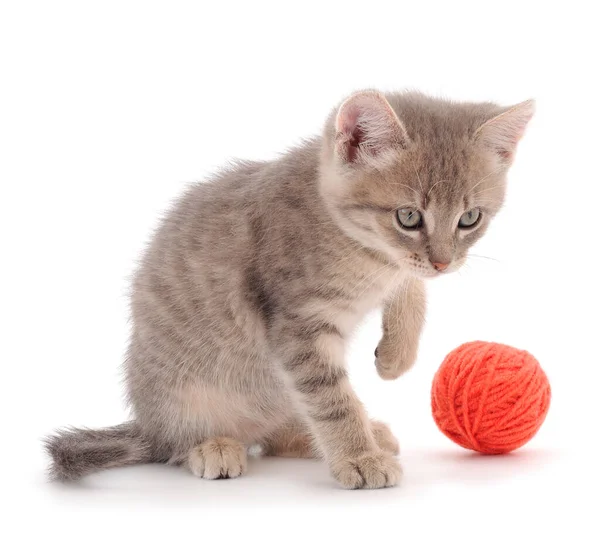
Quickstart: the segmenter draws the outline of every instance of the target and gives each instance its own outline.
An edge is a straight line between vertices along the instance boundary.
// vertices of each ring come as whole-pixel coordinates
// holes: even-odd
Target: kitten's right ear
[[[406,130],[383,94],[375,91],[363,91],[355,94],[348,98],[339,108],[335,122],[335,148],[338,158],[347,164],[367,164],[379,158],[387,152],[408,147],[409,140]]]
[[[517,145],[523,134],[527,125],[531,119],[535,111],[535,101],[531,99],[513,106],[496,116],[492,118],[479,127],[475,134],[476,140],[480,141],[484,146],[494,151],[504,162],[508,163],[512,162]]]

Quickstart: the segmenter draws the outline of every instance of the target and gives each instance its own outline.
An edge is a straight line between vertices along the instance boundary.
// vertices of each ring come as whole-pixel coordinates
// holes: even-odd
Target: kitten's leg
[[[239,476],[244,473],[246,469],[247,459],[246,449],[244,445],[236,440],[226,437],[213,437],[207,439],[199,445],[192,449],[187,458],[187,464],[194,475],[207,479],[230,478],[234,478]]]
[[[426,301],[424,285],[422,281],[414,278],[406,281],[390,301],[384,306],[383,321],[383,336],[378,345],[375,352],[376,358],[375,362],[379,376],[387,380],[396,379],[410,368],[416,359],[420,335],[424,324]]]
[[[400,449],[398,441],[387,424],[377,420],[371,420],[371,428],[376,442],[380,449],[396,455],[400,454]]]
[[[318,450],[313,438],[305,425],[299,422],[290,422],[273,433],[262,443],[263,453],[268,456],[290,457],[301,458],[313,458],[318,457]]]
[[[303,424],[299,423],[291,423],[286,425],[273,434],[262,444],[264,454],[270,456],[302,458],[315,458],[320,457],[314,438]],[[381,421],[371,420],[371,429],[376,442],[380,449],[396,455],[399,453],[399,445],[397,440],[387,425]]]
[[[286,324],[285,329],[281,329],[273,344],[279,355],[284,373],[284,378],[306,419],[317,444],[324,454],[334,477],[346,488],[380,488],[397,484],[401,475],[400,466],[392,454],[379,450],[363,406],[351,388],[343,363],[344,340],[338,329],[330,324],[296,320],[296,324]]]

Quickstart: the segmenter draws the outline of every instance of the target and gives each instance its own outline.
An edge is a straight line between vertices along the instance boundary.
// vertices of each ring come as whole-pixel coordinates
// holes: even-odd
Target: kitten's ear
[[[409,142],[406,130],[383,94],[375,91],[364,91],[355,94],[348,98],[339,108],[335,122],[335,149],[338,156],[343,162],[354,164],[366,164],[380,157],[385,153],[395,149],[405,148]]]
[[[516,147],[523,134],[528,123],[532,117],[535,111],[535,101],[531,99],[509,108],[503,112],[489,120],[479,127],[475,134],[475,138],[481,142],[484,146],[493,150],[504,160],[510,163],[513,159]]]

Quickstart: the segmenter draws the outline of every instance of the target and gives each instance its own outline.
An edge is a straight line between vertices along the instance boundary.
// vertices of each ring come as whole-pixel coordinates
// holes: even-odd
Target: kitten
[[[98,430],[69,429],[48,437],[46,445],[53,461],[51,472],[58,479],[71,480],[104,468],[148,462],[184,464],[196,475],[208,479],[240,476],[246,469],[246,447],[259,443],[267,455],[324,458],[336,480],[345,488],[377,488],[396,485],[400,477],[397,441],[385,424],[371,420],[350,386],[344,365],[345,346],[354,328],[369,310],[384,305],[383,336],[376,350],[376,370],[383,379],[395,379],[414,363],[425,310],[424,280],[458,269],[503,202],[506,175],[519,140],[535,108],[531,100],[506,109],[493,104],[455,103],[412,93],[384,95],[375,91],[363,91],[350,96],[328,119],[322,137],[310,140],[273,162],[241,162],[205,183],[189,188],[158,229],[135,276],[131,300],[133,328],[125,364],[127,392],[134,419],[113,428]]]

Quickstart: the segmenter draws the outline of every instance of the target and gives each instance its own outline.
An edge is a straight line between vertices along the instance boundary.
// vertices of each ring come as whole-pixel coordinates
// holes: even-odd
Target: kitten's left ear
[[[348,164],[358,166],[375,163],[384,158],[387,152],[406,148],[409,142],[407,133],[403,125],[383,94],[371,90],[356,93],[346,100],[340,107],[335,120],[335,148],[339,159]]]
[[[509,163],[512,162],[517,145],[523,134],[528,123],[531,119],[535,111],[535,101],[531,99],[509,108],[503,112],[489,120],[479,127],[475,134],[475,138],[485,146],[493,150],[505,161]]]

